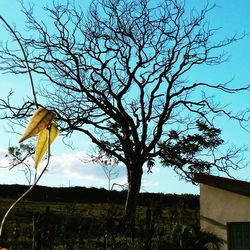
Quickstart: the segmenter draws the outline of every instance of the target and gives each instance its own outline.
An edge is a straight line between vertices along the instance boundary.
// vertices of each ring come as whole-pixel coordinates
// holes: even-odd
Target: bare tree
[[[93,154],[91,157],[91,161],[98,164],[102,167],[104,173],[108,180],[108,190],[111,190],[111,181],[115,179],[119,176],[118,166],[119,162],[116,158],[112,158],[108,156],[104,153],[100,153],[96,155]],[[112,186],[113,188],[113,183]]]
[[[238,162],[234,160],[239,151],[231,148],[222,155],[219,149],[224,141],[220,138],[221,130],[215,127],[216,116],[222,115],[240,122],[248,121],[247,113],[234,114],[224,106],[218,104],[208,93],[212,91],[218,96],[222,93],[230,95],[241,91],[248,90],[249,86],[230,87],[229,83],[210,83],[197,81],[190,81],[187,77],[192,70],[200,65],[219,65],[227,59],[222,49],[241,38],[234,36],[221,41],[213,39],[216,29],[210,28],[206,15],[214,7],[207,5],[200,10],[187,10],[182,1],[166,0],[156,6],[155,1],[143,0],[94,0],[88,9],[88,14],[84,15],[79,6],[58,4],[46,8],[50,23],[38,20],[31,10],[23,8],[27,19],[27,28],[32,34],[17,34],[26,51],[30,70],[43,80],[35,84],[40,105],[57,113],[57,123],[65,137],[77,130],[89,137],[96,146],[125,165],[127,169],[128,187],[124,218],[127,223],[134,218],[138,194],[140,190],[144,164],[150,172],[154,164],[154,159],[158,158],[164,165],[172,168],[184,178],[191,180],[196,172],[210,172],[212,168],[229,173],[229,168],[238,168]],[[17,74],[27,73],[27,69],[21,56],[4,45],[1,52],[1,70]],[[15,107],[10,98],[0,101],[0,109],[5,111],[1,118],[16,118],[21,120],[31,114],[35,107],[32,100],[26,100],[21,107]]]
[[[30,186],[33,181],[35,174],[33,170],[32,161],[33,161],[32,157],[34,153],[34,148],[32,144],[24,144],[22,143],[18,146],[9,146],[8,151],[6,155],[9,161],[8,168],[11,169],[18,167],[21,167],[21,172],[22,170],[28,183]]]

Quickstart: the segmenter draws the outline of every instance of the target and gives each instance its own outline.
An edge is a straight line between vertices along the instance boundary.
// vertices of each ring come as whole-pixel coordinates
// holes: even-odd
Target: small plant
[[[215,250],[219,250],[221,245],[223,244],[223,240],[219,237],[213,233],[202,231],[199,227],[195,226],[191,226],[179,223],[177,223],[174,227],[172,233],[172,243],[175,245],[176,249],[185,250],[208,250],[206,249]]]
[[[0,18],[14,37],[18,43],[20,47],[24,57],[25,65],[27,69],[29,76],[31,86],[34,99],[34,103],[37,109],[31,118],[31,119],[19,142],[21,143],[30,137],[37,136],[37,142],[35,148],[35,159],[34,166],[36,171],[34,181],[30,186],[20,197],[16,199],[6,212],[3,217],[0,227],[0,250],[3,250],[7,248],[1,248],[3,235],[3,228],[7,217],[11,211],[16,205],[19,202],[29,193],[31,192],[43,175],[47,169],[49,165],[50,157],[50,145],[54,142],[55,138],[59,135],[59,131],[54,121],[55,115],[54,113],[39,105],[38,104],[37,100],[33,81],[26,54],[24,49],[14,30],[13,30],[1,15]],[[47,161],[42,171],[37,175],[37,170],[38,166],[47,151]]]

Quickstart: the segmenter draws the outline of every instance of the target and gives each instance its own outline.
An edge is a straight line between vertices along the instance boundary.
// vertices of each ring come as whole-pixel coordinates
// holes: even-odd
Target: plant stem
[[[25,65],[27,69],[30,81],[32,93],[33,94],[34,102],[36,106],[36,108],[38,108],[38,104],[37,100],[36,95],[34,84],[31,72],[28,61],[28,58],[26,54],[23,46],[22,45],[20,40],[15,32],[4,18],[0,15],[0,20],[4,21],[3,22],[11,33],[12,33],[18,43],[20,47],[25,61]]]

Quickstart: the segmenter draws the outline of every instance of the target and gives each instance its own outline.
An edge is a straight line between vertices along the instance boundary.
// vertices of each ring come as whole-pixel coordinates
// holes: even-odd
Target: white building
[[[206,231],[213,232],[224,240],[224,244],[221,248],[221,250],[250,250],[250,182],[241,181],[222,177],[218,177],[204,174],[197,174],[195,180],[196,182],[200,183],[200,218],[201,228]]]

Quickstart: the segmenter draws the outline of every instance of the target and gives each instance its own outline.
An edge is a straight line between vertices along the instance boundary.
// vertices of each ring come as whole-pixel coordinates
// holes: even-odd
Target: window
[[[233,222],[227,224],[228,236],[228,249],[231,250],[250,250],[250,222]]]

